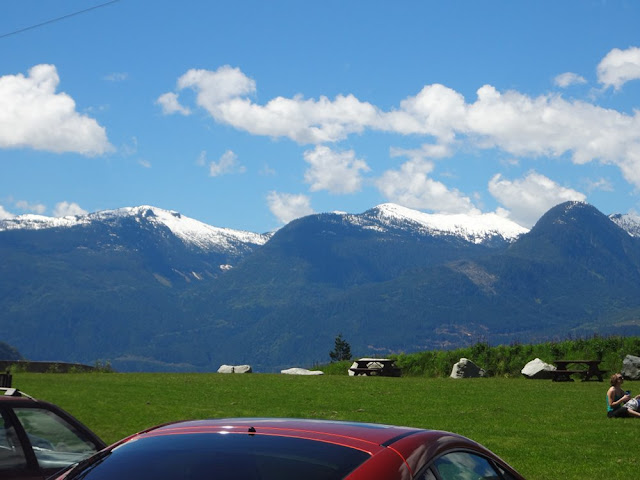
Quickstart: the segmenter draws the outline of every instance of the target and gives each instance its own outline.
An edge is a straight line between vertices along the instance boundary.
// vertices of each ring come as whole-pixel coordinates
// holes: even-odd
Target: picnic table
[[[355,361],[356,366],[352,366],[350,370],[355,375],[359,375],[374,376],[372,375],[399,377],[401,376],[401,369],[395,365],[394,361],[390,359],[370,358],[362,358]]]
[[[552,380],[556,382],[566,382],[573,381],[571,375],[577,374],[582,376],[582,381],[596,380],[602,382],[603,380],[603,375],[607,373],[606,371],[599,368],[600,360],[556,360],[554,363],[556,367],[556,371],[552,371]]]

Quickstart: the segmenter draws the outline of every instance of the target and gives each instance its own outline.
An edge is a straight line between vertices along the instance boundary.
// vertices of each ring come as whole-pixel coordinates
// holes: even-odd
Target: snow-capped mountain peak
[[[118,209],[101,211],[84,215],[80,215],[61,217],[49,217],[37,215],[23,215],[0,221],[0,231],[20,229],[35,230],[51,228],[61,228],[88,225],[94,222],[101,222],[108,225],[114,225],[120,220],[127,218],[133,218],[141,224],[145,222],[154,226],[162,226],[167,228],[177,237],[186,244],[205,250],[216,249],[234,249],[237,244],[244,244],[263,245],[269,238],[270,234],[261,234],[211,226],[178,213],[151,206],[144,205],[135,207],[126,207]]]
[[[633,237],[640,237],[640,215],[632,214],[614,214],[609,216],[610,219]]]
[[[350,220],[360,224],[365,228],[374,228],[384,230],[391,228],[403,228],[413,230],[421,234],[438,236],[443,235],[449,235],[461,237],[470,242],[478,244],[486,242],[497,237],[509,242],[513,241],[521,235],[528,232],[529,230],[505,218],[493,213],[475,215],[465,214],[431,214],[422,212],[391,203],[386,203],[377,206],[361,215],[357,216],[350,216]]]

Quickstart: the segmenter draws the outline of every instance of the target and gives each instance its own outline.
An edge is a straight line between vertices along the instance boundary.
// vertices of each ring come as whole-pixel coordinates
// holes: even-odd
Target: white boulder
[[[252,367],[249,365],[240,365],[236,366],[226,365],[221,365],[218,370],[217,372],[220,373],[252,373]]]
[[[283,370],[281,370],[281,374],[298,375],[322,375],[325,373],[321,371],[312,371],[307,369],[294,367],[296,368],[291,368]]]
[[[547,363],[536,357],[535,359],[527,363],[523,368],[521,372],[524,376],[530,379],[549,379],[553,376],[552,372],[556,370],[555,366]]]

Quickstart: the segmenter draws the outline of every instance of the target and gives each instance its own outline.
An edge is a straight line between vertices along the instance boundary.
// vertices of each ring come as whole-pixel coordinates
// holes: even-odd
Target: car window
[[[502,478],[487,459],[477,455],[465,452],[454,452],[445,455],[437,459],[433,464],[442,480],[499,480]]]
[[[100,455],[98,460],[88,465],[80,465],[69,474],[68,480],[197,480],[208,478],[219,480],[255,479],[266,480],[340,480],[370,457],[369,453],[339,445],[305,439],[263,435],[210,433],[206,434],[181,434],[139,438],[113,449],[109,455]]]
[[[45,469],[62,468],[79,461],[96,452],[96,447],[82,436],[76,429],[55,413],[45,409],[37,408],[15,408],[14,411],[22,425],[31,443],[35,455],[41,468]]]
[[[507,471],[506,471],[498,466],[498,469],[502,475],[502,478],[505,480],[516,480],[514,476],[510,473]]]
[[[0,412],[0,471],[15,470],[26,468],[27,464],[23,449],[16,434],[15,429],[3,412]]]

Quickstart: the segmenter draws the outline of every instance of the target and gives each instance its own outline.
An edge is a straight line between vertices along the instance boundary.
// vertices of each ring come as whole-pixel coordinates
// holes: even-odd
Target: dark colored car
[[[124,439],[63,473],[57,480],[200,479],[325,480],[336,479],[387,480],[402,479],[441,480],[463,479],[522,480],[522,476],[494,454],[474,441],[452,433],[404,427],[320,420],[254,418],[250,419],[222,419],[178,422],[156,427]]]
[[[35,399],[17,389],[7,388],[0,388],[0,480],[42,480],[61,471],[65,468],[86,458],[105,448],[105,443],[80,422],[62,409],[50,403]]]

